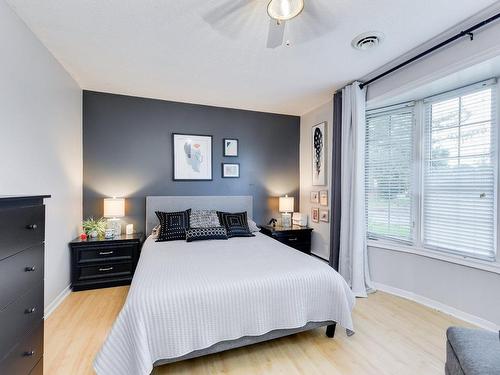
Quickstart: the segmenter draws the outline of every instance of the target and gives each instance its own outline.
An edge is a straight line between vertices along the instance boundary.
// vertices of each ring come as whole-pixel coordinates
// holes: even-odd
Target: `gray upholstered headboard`
[[[240,212],[247,211],[248,218],[253,218],[253,196],[148,196],[146,199],[146,232],[148,236],[154,227],[159,223],[154,211],[174,212],[189,209],[212,209],[230,212]]]

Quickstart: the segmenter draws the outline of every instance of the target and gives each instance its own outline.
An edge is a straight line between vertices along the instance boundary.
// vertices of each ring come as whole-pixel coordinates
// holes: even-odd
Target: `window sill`
[[[412,246],[380,240],[367,240],[367,246],[369,247],[401,252],[404,253],[417,255],[442,261],[452,263],[493,273],[500,274],[500,262],[496,261],[489,262],[451,254],[445,254],[435,251],[427,249],[417,248]]]

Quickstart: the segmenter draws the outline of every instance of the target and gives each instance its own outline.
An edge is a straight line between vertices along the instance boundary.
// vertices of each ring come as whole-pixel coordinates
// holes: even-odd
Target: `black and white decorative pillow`
[[[218,215],[216,210],[193,210],[190,215],[190,228],[212,228],[221,226]]]
[[[186,231],[189,227],[189,221],[191,209],[185,211],[175,212],[163,212],[157,211],[155,212],[160,222],[160,232],[156,241],[157,242],[177,240],[182,240],[186,239]]]
[[[186,241],[189,242],[200,240],[227,240],[228,238],[227,232],[225,227],[217,226],[219,227],[203,228],[189,228],[186,232]]]
[[[250,232],[247,219],[247,212],[235,213],[217,212],[221,223],[227,230],[228,237],[252,237],[255,235]]]

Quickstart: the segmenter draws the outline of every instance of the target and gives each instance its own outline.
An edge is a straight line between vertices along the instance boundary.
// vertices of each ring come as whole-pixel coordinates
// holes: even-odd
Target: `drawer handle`
[[[32,230],[36,230],[38,228],[37,224],[30,224],[26,226],[26,229]]]
[[[25,267],[25,272],[33,272],[37,269],[36,268],[35,266],[27,266],[29,267]]]
[[[25,310],[25,314],[31,314],[36,312],[36,308],[34,307],[30,308]]]
[[[114,253],[114,251],[112,250],[110,251],[101,251],[100,250],[99,255],[110,255]]]
[[[27,357],[31,357],[35,355],[35,351],[33,350],[29,351],[27,351],[23,353],[23,356]]]
[[[290,241],[296,241],[299,239],[296,237],[292,238],[287,239]]]
[[[99,268],[99,272],[105,272],[113,270],[114,267],[108,267],[104,268]]]

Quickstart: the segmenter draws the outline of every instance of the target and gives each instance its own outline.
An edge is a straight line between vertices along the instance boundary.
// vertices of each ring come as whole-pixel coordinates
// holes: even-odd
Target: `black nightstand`
[[[82,240],[78,238],[70,242],[71,254],[71,273],[72,289],[76,291],[99,288],[109,287],[130,284],[139,258],[141,246],[145,238],[141,232],[140,234],[124,235],[110,239],[92,239]]]
[[[311,233],[313,229],[308,227],[293,226],[288,228],[277,226],[275,227],[266,225],[264,226],[260,226],[262,233],[267,235],[281,242],[307,254],[311,254]]]

